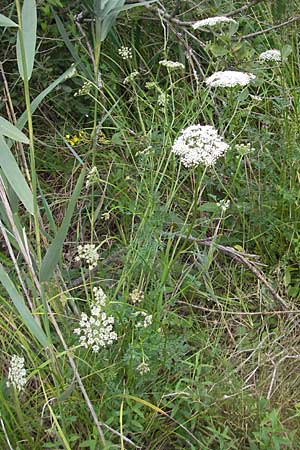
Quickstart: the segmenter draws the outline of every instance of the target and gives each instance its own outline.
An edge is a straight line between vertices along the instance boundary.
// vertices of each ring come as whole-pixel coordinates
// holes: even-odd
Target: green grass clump
[[[299,358],[300,230],[299,223],[299,59],[298,0],[287,9],[286,2],[250,2],[247,9],[242,1],[197,2],[168,0],[131,9],[115,10],[115,24],[100,1],[71,5],[49,0],[38,6],[37,41],[33,74],[26,77],[15,63],[16,28],[0,28],[3,44],[0,50],[4,101],[0,106],[0,115],[11,123],[0,122],[0,137],[6,157],[0,160],[0,227],[2,236],[0,276],[1,378],[0,401],[0,448],[13,450],[68,449],[112,449],[275,450],[300,448]],[[211,166],[186,167],[170,150],[183,129],[197,124],[214,126],[228,146],[227,153]],[[17,55],[19,67],[29,62],[34,30],[34,2],[24,1],[30,31],[17,0],[15,6],[7,1],[1,13],[20,25],[18,41],[24,39],[24,52]],[[204,80],[216,71],[235,70],[254,74],[256,79],[244,87],[209,87]],[[195,30],[190,26],[198,19],[229,14],[236,22]],[[24,358],[26,385],[18,391],[18,374],[12,372],[11,361],[13,354]],[[259,54],[269,49],[281,50],[281,62],[259,60]],[[20,166],[28,192],[20,191],[12,167]],[[175,70],[160,63],[163,59],[181,63]],[[87,263],[84,251],[91,257]]]

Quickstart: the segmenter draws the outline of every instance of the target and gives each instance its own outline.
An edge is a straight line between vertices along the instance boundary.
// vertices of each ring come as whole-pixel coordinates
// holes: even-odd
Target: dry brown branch
[[[245,39],[251,39],[262,34],[264,34],[274,30],[282,27],[287,26],[292,23],[297,21],[300,20],[300,16],[296,16],[296,17],[291,18],[286,21],[281,23],[262,30],[245,35],[240,38],[240,39],[244,40]]]
[[[241,7],[228,13],[226,13],[223,15],[227,17],[231,17],[233,16],[243,12],[257,4],[265,0],[252,0],[252,1]]]

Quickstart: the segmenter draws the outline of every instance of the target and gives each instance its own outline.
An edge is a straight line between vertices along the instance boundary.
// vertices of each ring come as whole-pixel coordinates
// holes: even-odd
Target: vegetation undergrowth
[[[0,447],[8,450],[73,449],[114,449],[273,450],[300,448],[299,345],[300,284],[299,159],[299,1],[202,1],[160,1],[87,0],[81,3],[56,0],[13,2],[5,0],[0,12],[1,59],[0,146],[0,225],[2,240],[0,255],[0,320],[1,332]]]

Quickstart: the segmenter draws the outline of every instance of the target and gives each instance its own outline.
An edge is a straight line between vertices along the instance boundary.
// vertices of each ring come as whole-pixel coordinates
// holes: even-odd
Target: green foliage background
[[[95,79],[87,42],[96,49],[96,31],[91,22],[93,2],[39,1],[36,60],[30,84],[32,100],[75,62],[78,75],[58,85],[33,114],[39,199],[42,221],[49,223],[43,230],[43,257],[63,218],[80,172],[79,160],[98,169],[99,179],[90,191],[82,189],[63,248],[56,277],[47,286],[46,299],[50,303],[100,421],[119,432],[121,437],[104,428],[107,449],[132,447],[122,437],[127,437],[142,449],[261,450],[300,448],[299,349],[298,314],[284,314],[275,298],[250,270],[213,247],[204,247],[185,238],[189,230],[196,239],[215,239],[216,243],[259,256],[262,272],[291,309],[299,310],[300,275],[299,270],[300,235],[299,208],[299,21],[252,37],[246,36],[300,16],[299,1],[259,1],[234,16],[240,27],[226,27],[222,33],[188,28],[206,46],[202,46],[173,21],[166,22],[156,12],[157,5],[135,8],[121,13],[99,50],[103,90],[90,89],[87,95],[76,95],[85,82]],[[14,449],[104,449],[70,367],[66,353],[52,325],[49,329],[55,349],[55,359],[35,342],[2,289],[0,312],[1,339],[0,444],[7,449],[7,435]],[[204,175],[202,169],[186,170],[169,151],[180,130],[194,123],[214,124],[230,145],[226,157]],[[89,312],[93,284],[101,285],[110,298],[119,338],[117,343],[97,354],[80,347],[73,332],[81,312]],[[1,43],[0,56],[16,118],[25,111],[25,103],[16,61],[16,34],[10,29],[0,28]],[[245,1],[162,1],[162,6],[176,19],[187,22],[239,10]],[[243,90],[209,90],[202,79],[218,70],[252,71],[258,79]],[[10,356],[15,353],[24,355],[29,378],[25,391],[16,397],[6,384]],[[94,241],[100,248],[100,263],[91,276],[75,260],[77,244]],[[140,307],[154,317],[152,326],[138,333],[133,312]],[[258,54],[273,47],[282,50],[282,63],[260,64]],[[3,243],[0,258],[11,278],[19,285],[9,253]],[[185,71],[169,72],[158,63],[164,58],[184,63]],[[144,291],[144,302],[136,307],[130,303],[130,292],[137,287]],[[14,3],[2,0],[0,13],[16,20]],[[21,207],[20,222],[34,238],[33,224]],[[36,295],[21,258],[18,254],[22,275],[31,295]],[[123,60],[117,50],[122,46],[133,48],[133,59]],[[151,370],[142,377],[136,369],[144,358]],[[3,90],[0,115],[7,118],[8,100]],[[216,204],[223,199],[230,200],[230,208],[223,214]],[[158,96],[163,93],[169,96],[165,108],[158,105]],[[191,49],[200,66],[192,65],[186,49]],[[136,69],[140,74],[129,84],[123,82]],[[243,153],[236,145],[251,143],[251,151]],[[77,62],[68,49],[66,35],[78,56]],[[198,182],[202,176],[204,189],[196,199]],[[85,19],[77,26],[74,17],[83,11]],[[79,137],[77,143],[71,147],[66,135]],[[94,138],[95,112],[101,129]],[[22,167],[21,157],[14,146],[14,154]],[[36,316],[42,316],[42,308],[36,307]]]

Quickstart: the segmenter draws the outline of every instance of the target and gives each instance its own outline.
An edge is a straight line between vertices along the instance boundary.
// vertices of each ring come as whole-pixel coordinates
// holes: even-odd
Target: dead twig
[[[251,2],[246,4],[239,8],[228,13],[225,13],[224,16],[229,17],[231,17],[243,12],[257,4],[265,0],[252,0]]]
[[[299,20],[300,20],[300,16],[296,16],[296,17],[291,18],[286,21],[281,23],[262,30],[245,35],[240,38],[241,40],[250,39],[251,39],[262,34],[264,34],[282,27],[290,25],[290,24]]]

